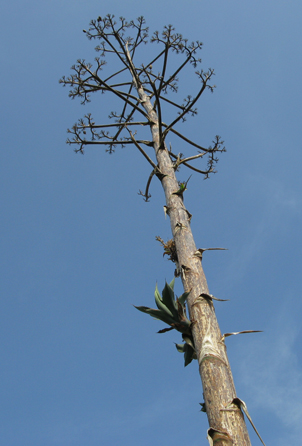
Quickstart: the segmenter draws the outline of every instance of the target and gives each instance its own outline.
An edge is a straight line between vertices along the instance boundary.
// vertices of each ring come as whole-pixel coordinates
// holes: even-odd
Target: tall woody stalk
[[[140,192],[147,202],[150,197],[149,191],[151,180],[155,176],[160,180],[165,193],[166,203],[165,210],[169,216],[176,255],[173,260],[177,263],[176,275],[181,275],[184,290],[188,293],[187,304],[190,320],[190,327],[202,382],[205,407],[209,424],[208,437],[210,444],[217,446],[249,446],[250,442],[244,418],[236,393],[224,342],[216,317],[214,307],[202,266],[202,250],[197,251],[190,225],[191,214],[184,207],[183,196],[186,183],[178,183],[175,172],[183,165],[207,177],[213,173],[218,153],[225,150],[218,135],[209,148],[205,148],[194,142],[175,129],[176,125],[188,116],[197,114],[195,104],[205,90],[215,88],[209,84],[214,73],[213,69],[195,71],[202,84],[195,96],[187,96],[182,103],[175,102],[168,97],[168,92],[176,92],[179,73],[191,64],[195,69],[201,61],[195,57],[203,45],[198,41],[190,44],[170,26],[165,27],[162,34],[155,32],[151,38],[151,42],[161,44],[162,50],[145,64],[138,66],[134,64],[136,50],[143,43],[147,43],[149,29],[145,27],[145,20],[141,17],[134,21],[128,22],[122,17],[117,24],[112,15],[108,15],[91,22],[89,30],[84,32],[90,40],[95,39],[100,40],[96,50],[101,56],[96,58],[96,68],[80,59],[72,68],[73,74],[67,78],[63,77],[59,82],[71,86],[70,97],[80,97],[83,104],[90,101],[90,95],[98,91],[102,93],[108,92],[119,98],[123,104],[121,114],[111,112],[110,117],[115,122],[108,124],[96,124],[89,113],[68,131],[73,136],[66,142],[76,146],[75,152],[83,152],[85,146],[97,144],[107,146],[107,152],[112,153],[117,146],[135,145],[152,167],[145,192]],[[198,149],[198,154],[185,158],[182,154],[176,155],[166,145],[166,136],[171,133],[179,137],[185,143]],[[105,56],[114,56],[122,66],[115,72],[106,77],[100,75],[106,64]],[[168,59],[173,52],[182,56],[182,63],[168,75]],[[169,124],[164,123],[163,116],[167,106],[178,112]],[[137,138],[137,131],[144,131],[145,127],[150,127],[152,139]],[[201,162],[207,159],[205,169],[200,169],[190,163],[197,159]],[[145,147],[153,147],[156,161],[146,152]],[[125,36],[125,32],[132,33],[131,37]]]

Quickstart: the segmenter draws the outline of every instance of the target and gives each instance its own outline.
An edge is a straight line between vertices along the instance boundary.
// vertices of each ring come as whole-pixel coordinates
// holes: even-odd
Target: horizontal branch
[[[68,138],[67,143],[71,145],[72,144],[93,145],[126,145],[133,144],[133,140],[112,140],[111,142],[107,141],[91,141],[79,139],[78,141],[76,140],[69,140]],[[153,146],[153,142],[145,140],[137,140],[139,141],[135,141],[139,144],[143,144],[147,146],[152,147]]]
[[[187,160],[196,158],[198,156],[194,157],[188,158],[177,163],[177,165],[183,164],[187,167],[196,172],[204,175],[208,175],[209,173],[213,172],[213,170],[212,168],[207,170],[208,171],[203,171],[194,167],[189,164],[188,164]],[[179,157],[173,153],[171,152],[169,152],[170,156],[171,156],[175,159],[178,159]],[[204,155],[203,153],[202,155]]]
[[[205,148],[197,144],[190,140],[186,137],[174,129],[172,128],[171,127],[170,131],[175,134],[182,139],[191,145],[197,148],[206,152],[210,152],[211,150]],[[168,125],[164,123],[161,124],[165,127],[168,127]]]
[[[92,129],[111,127],[121,127],[137,125],[145,126],[146,125],[150,125],[150,123],[148,122],[129,122],[125,121],[125,122],[109,124],[97,125],[83,125],[82,128],[94,128]]]
[[[119,83],[110,85],[111,88],[114,88],[122,86],[131,86],[132,84],[132,82],[125,82],[123,83]]]
[[[185,158],[186,159],[181,159],[179,163],[178,163],[179,165],[186,162],[193,160],[194,159],[201,158],[207,153],[200,153],[200,154]]]

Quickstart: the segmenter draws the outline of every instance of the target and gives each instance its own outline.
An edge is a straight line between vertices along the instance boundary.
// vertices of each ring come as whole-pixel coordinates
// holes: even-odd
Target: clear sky
[[[182,342],[179,333],[155,334],[164,325],[133,309],[133,305],[154,306],[154,289],[157,281],[160,289],[173,277],[174,265],[165,258],[155,236],[170,238],[169,220],[163,217],[164,194],[158,181],[153,181],[151,202],[145,203],[136,192],[144,188],[151,169],[135,148],[129,146],[109,156],[102,147],[89,148],[83,157],[65,144],[66,130],[91,109],[97,121],[104,123],[112,107],[109,95],[94,97],[91,105],[81,106],[78,100],[71,101],[58,81],[79,58],[94,60],[94,42],[89,42],[82,31],[91,20],[109,13],[132,19],[144,15],[152,33],[170,23],[189,40],[201,40],[204,44],[202,52],[203,68],[215,67],[215,93],[205,93],[198,106],[199,114],[185,123],[182,130],[201,145],[208,146],[217,133],[224,139],[227,153],[221,155],[216,175],[205,181],[195,173],[190,180],[185,198],[186,207],[193,214],[192,227],[197,247],[225,246],[229,251],[205,253],[203,263],[211,294],[230,302],[218,302],[215,306],[222,333],[251,329],[265,332],[228,338],[226,342],[238,396],[245,401],[254,422],[267,445],[298,444],[302,435],[301,258],[302,177],[301,124],[301,74],[302,70],[301,29],[302,3],[294,0],[220,0],[154,1],[13,0],[3,5],[1,16],[1,192],[0,395],[0,444],[4,446],[59,446],[206,445],[207,418],[199,409],[203,398],[196,360],[184,369],[183,358],[175,349],[174,342]],[[175,141],[173,146],[176,153],[196,154]],[[194,94],[192,84],[183,79],[182,89]],[[178,179],[185,180],[191,173],[181,168]],[[254,432],[250,430],[253,444],[260,444]],[[176,292],[182,294],[181,281],[177,279]]]

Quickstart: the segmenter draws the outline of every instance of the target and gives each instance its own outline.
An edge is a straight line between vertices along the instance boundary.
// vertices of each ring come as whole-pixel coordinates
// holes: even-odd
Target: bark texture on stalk
[[[166,27],[161,38],[156,31],[150,41],[164,44],[164,50],[146,65],[134,66],[134,53],[139,45],[146,42],[148,31],[144,26],[144,19],[140,18],[135,22],[127,22],[121,17],[119,28],[111,15],[91,22],[89,31],[84,31],[89,39],[100,39],[100,44],[96,49],[103,57],[108,53],[114,54],[124,67],[104,80],[99,74],[106,62],[102,59],[96,57],[97,69],[92,72],[92,65],[80,60],[72,68],[75,73],[67,79],[63,77],[61,82],[74,88],[69,92],[71,97],[81,96],[83,103],[89,102],[89,94],[99,91],[112,93],[125,103],[121,114],[111,113],[111,117],[116,119],[114,124],[96,125],[89,113],[69,130],[73,137],[68,143],[80,146],[76,151],[83,151],[83,147],[92,144],[108,145],[110,154],[116,145],[134,144],[140,151],[151,165],[153,169],[148,182],[145,194],[141,193],[147,201],[149,197],[148,189],[152,178],[155,174],[160,180],[165,194],[167,212],[169,216],[182,280],[185,292],[190,291],[187,302],[193,336],[203,388],[205,406],[210,428],[208,432],[209,441],[216,446],[251,446],[244,418],[241,409],[233,402],[237,397],[225,346],[216,317],[212,300],[199,296],[203,293],[209,294],[206,278],[202,266],[201,258],[195,255],[197,250],[190,225],[190,214],[185,208],[181,194],[174,194],[180,188],[174,171],[181,163],[207,177],[213,171],[213,165],[217,160],[214,153],[222,151],[218,137],[213,148],[206,149],[186,138],[173,128],[187,114],[196,114],[195,103],[206,88],[214,89],[207,84],[214,71],[196,73],[203,84],[195,97],[188,96],[182,105],[167,99],[163,94],[169,88],[176,92],[177,76],[187,63],[191,63],[194,67],[201,61],[195,58],[195,54],[202,44],[198,42],[190,44],[179,34],[174,34],[172,26]],[[201,151],[198,155],[185,159],[176,157],[166,146],[165,139],[169,130]],[[183,54],[186,60],[171,75],[167,77],[167,66],[168,54],[170,50]],[[165,101],[178,109],[179,115],[170,125],[163,123],[161,101]],[[139,140],[131,130],[135,126],[147,126],[151,129],[152,140]],[[204,172],[188,164],[188,160],[201,158],[205,155],[209,156],[208,167]],[[111,79],[125,72],[131,78],[126,82],[109,83]],[[156,75],[151,66],[162,57],[164,59],[160,73]],[[154,147],[156,162],[143,150],[142,145]],[[134,38],[124,37],[124,31],[134,30],[136,34]],[[137,122],[133,122],[134,113],[141,115]],[[115,132],[113,136],[108,133],[112,128]],[[89,140],[85,135],[88,131],[91,136]],[[130,112],[126,113],[126,108],[130,108]],[[125,132],[127,136],[120,136]]]

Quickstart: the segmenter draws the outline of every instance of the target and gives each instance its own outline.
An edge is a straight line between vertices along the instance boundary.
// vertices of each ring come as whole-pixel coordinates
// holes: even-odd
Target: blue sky
[[[58,85],[58,79],[70,73],[70,68],[78,58],[94,61],[94,43],[88,41],[82,31],[91,20],[109,13],[133,19],[143,14],[152,32],[170,23],[189,40],[201,40],[204,44],[202,52],[203,68],[215,67],[216,92],[203,95],[199,104],[199,114],[184,124],[183,132],[207,147],[217,133],[224,139],[227,153],[221,155],[216,174],[207,181],[193,173],[185,198],[186,207],[193,214],[192,229],[198,247],[224,246],[229,251],[205,253],[203,263],[211,294],[231,301],[215,305],[222,332],[256,329],[264,333],[227,338],[226,342],[238,396],[245,401],[255,424],[267,445],[297,443],[301,437],[302,398],[301,299],[301,181],[301,23],[302,5],[296,1],[189,0],[185,2],[159,1],[33,1],[23,2],[14,0],[5,4],[1,15],[0,40],[3,67],[1,71],[1,189],[2,211],[1,223],[0,374],[0,443],[6,446],[65,446],[187,444],[191,446],[206,445],[207,416],[199,412],[202,390],[196,361],[184,369],[182,356],[175,349],[174,342],[181,342],[178,333],[155,334],[163,325],[134,309],[132,305],[153,306],[155,282],[162,288],[173,276],[174,266],[164,258],[155,237],[170,238],[169,221],[163,217],[164,196],[159,183],[153,182],[151,203],[146,203],[136,193],[145,187],[150,168],[134,147],[128,147],[108,156],[102,147],[88,149],[83,157],[65,144],[67,128],[89,111],[104,124],[112,106],[109,95],[94,97],[91,104],[84,107],[68,98],[68,90]],[[192,84],[183,79],[182,88],[191,94]],[[191,174],[181,169],[179,179],[185,179]],[[251,430],[252,444],[261,444]],[[177,153],[185,149],[172,140]],[[183,293],[179,279],[175,291]]]

